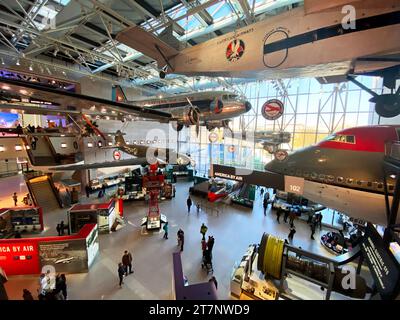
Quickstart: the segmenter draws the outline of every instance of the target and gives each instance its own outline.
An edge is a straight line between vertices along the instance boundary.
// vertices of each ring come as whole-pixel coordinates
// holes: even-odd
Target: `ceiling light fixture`
[[[1,64],[4,65],[5,65],[5,63],[2,57],[1,60]]]
[[[29,70],[32,71],[33,71],[33,68],[32,64],[29,66]]]
[[[17,65],[19,66],[20,65],[20,61],[21,60],[17,59],[16,64]]]

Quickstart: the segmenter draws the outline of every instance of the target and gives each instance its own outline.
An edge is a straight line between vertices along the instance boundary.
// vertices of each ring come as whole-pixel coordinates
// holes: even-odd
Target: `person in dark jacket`
[[[288,237],[289,241],[292,242],[293,240],[294,235],[296,232],[296,230],[294,226],[290,228],[290,231]]]
[[[265,215],[266,215],[266,211],[268,206],[268,199],[264,198],[263,202],[264,214]]]
[[[277,216],[277,222],[280,223],[280,217],[282,213],[282,209],[280,208],[278,208],[276,212]]]
[[[34,300],[34,299],[31,293],[28,289],[23,289],[23,300]]]
[[[208,240],[207,245],[209,251],[212,252],[212,251],[214,244],[215,240],[213,236],[209,236]]]
[[[191,196],[188,196],[187,201],[188,213],[190,213],[190,209],[192,205],[192,201],[190,197]]]
[[[60,226],[60,231],[61,235],[64,235],[65,231],[63,230],[65,230],[65,226],[64,221],[61,221]]]
[[[63,295],[65,301],[66,299],[67,301],[67,289],[66,278],[65,274],[61,274],[60,279],[60,281],[59,286]]]
[[[213,282],[215,286],[216,289],[218,289],[218,283],[215,277],[216,276],[212,276],[209,280],[209,282]]]
[[[287,209],[285,210],[284,211],[284,222],[287,223],[287,220],[289,216],[290,211]]]
[[[14,206],[17,206],[18,201],[18,197],[16,192],[15,191],[12,197],[14,202]]]
[[[132,261],[133,259],[131,253],[126,250],[125,250],[122,258],[122,262],[125,272],[126,277],[128,274],[128,268],[129,270],[129,274],[133,273],[132,268]]]
[[[184,235],[182,232],[180,239],[180,244],[181,246],[180,251],[182,252],[183,251],[184,243]]]
[[[61,236],[61,229],[60,224],[57,224],[56,229],[56,230],[58,234],[58,236]]]
[[[118,270],[119,282],[119,286],[121,287],[123,283],[123,279],[125,272],[125,270],[122,263],[119,263],[118,266]]]
[[[90,193],[91,189],[89,185],[86,185],[85,189],[87,198],[89,198],[90,197]]]

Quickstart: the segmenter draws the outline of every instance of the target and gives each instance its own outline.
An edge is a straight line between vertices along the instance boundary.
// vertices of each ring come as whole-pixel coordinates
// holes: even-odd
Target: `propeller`
[[[196,136],[199,137],[200,127],[200,113],[199,109],[194,106],[193,105],[188,97],[186,97],[187,100],[191,108],[189,112],[190,114],[190,118],[195,122],[196,128]]]

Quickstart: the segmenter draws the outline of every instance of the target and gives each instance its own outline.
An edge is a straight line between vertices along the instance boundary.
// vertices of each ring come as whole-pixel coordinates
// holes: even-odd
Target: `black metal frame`
[[[399,232],[399,225],[396,225],[397,216],[400,204],[400,159],[396,159],[390,156],[390,151],[388,154],[388,150],[385,150],[385,158],[383,164],[383,174],[385,202],[386,211],[387,219],[387,227],[386,227],[383,239],[385,244],[389,245],[390,242],[395,241],[399,242],[399,238],[395,232]],[[395,174],[396,178],[393,195],[391,206],[389,200],[389,194],[387,180],[387,176],[390,174]]]

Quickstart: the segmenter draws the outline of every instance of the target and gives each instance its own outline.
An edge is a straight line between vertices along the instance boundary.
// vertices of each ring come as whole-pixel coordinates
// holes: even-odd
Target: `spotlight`
[[[33,71],[33,66],[31,64],[29,67],[30,72],[31,71]]]
[[[4,65],[5,65],[5,63],[2,57],[1,60],[1,64]]]
[[[17,58],[16,65],[18,65],[19,67],[20,63],[19,58],[18,60]]]

